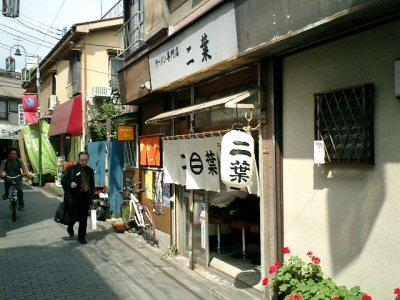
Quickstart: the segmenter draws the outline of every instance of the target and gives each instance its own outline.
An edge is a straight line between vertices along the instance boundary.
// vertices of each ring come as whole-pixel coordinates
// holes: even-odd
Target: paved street
[[[100,222],[97,231],[88,230],[87,238],[88,244],[83,246],[75,240],[71,241],[67,239],[66,227],[53,221],[54,213],[62,198],[34,188],[24,187],[26,212],[17,212],[17,222],[11,222],[7,201],[0,200],[0,299],[188,299],[251,299],[248,294],[234,288],[222,279],[208,278],[162,258],[160,253],[153,251],[137,237],[133,237],[129,234],[116,234],[107,222]],[[0,193],[3,194],[4,184],[0,181]]]

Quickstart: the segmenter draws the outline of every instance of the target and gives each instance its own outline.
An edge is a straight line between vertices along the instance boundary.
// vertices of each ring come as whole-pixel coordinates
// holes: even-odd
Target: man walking
[[[79,221],[78,236],[78,241],[83,244],[87,244],[86,237],[86,232],[88,213],[89,207],[94,197],[95,190],[94,181],[94,170],[88,166],[89,156],[88,152],[82,151],[78,155],[79,160],[77,164],[68,168],[61,180],[64,191],[64,201],[66,206],[66,210],[69,215],[71,221],[68,225],[67,231],[71,239],[74,237],[74,229],[73,229],[75,222]]]
[[[8,199],[9,190],[13,181],[8,177],[15,177],[19,175],[19,177],[15,178],[16,184],[17,193],[18,201],[18,210],[24,211],[24,205],[22,185],[22,176],[27,175],[27,171],[24,164],[22,160],[17,157],[17,148],[10,148],[8,154],[8,158],[3,160],[0,166],[0,177],[4,178],[5,186],[5,193],[3,196],[3,200]]]

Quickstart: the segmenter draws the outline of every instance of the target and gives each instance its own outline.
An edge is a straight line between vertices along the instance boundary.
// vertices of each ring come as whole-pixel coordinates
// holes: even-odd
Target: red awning
[[[62,134],[80,135],[83,133],[82,114],[82,95],[77,95],[72,99],[65,102],[55,107],[53,111],[48,135],[51,136]]]

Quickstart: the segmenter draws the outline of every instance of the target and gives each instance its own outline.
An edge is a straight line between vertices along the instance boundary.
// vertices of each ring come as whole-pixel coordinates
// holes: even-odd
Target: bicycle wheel
[[[12,221],[16,222],[16,217],[17,199],[16,192],[15,188],[11,187],[9,191],[10,198],[10,202],[12,213]]]
[[[132,207],[132,210],[130,210],[129,200],[123,200],[122,204],[121,205],[121,215],[124,223],[128,229],[133,229],[138,230],[138,227],[135,220],[135,211]]]
[[[155,227],[155,223],[153,219],[152,215],[148,207],[144,205],[143,204],[143,209],[142,211],[145,225],[143,229],[143,237],[149,244],[153,245],[157,244]]]
[[[16,219],[16,202],[14,201],[12,205],[12,221],[14,221],[15,223]]]

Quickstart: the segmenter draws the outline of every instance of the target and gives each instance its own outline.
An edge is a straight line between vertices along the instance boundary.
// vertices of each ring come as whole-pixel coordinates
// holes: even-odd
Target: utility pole
[[[38,124],[39,140],[38,138],[39,144],[39,187],[43,186],[42,185],[42,132],[41,119],[40,110],[40,106],[39,104],[38,111]],[[39,55],[37,55],[36,60],[36,80],[37,94],[38,102],[40,105],[40,78],[39,59]]]
[[[108,118],[106,120],[106,155],[105,159],[106,171],[105,184],[109,189],[110,177],[110,165],[109,167],[110,159],[110,153],[111,135],[111,120],[112,119]]]

